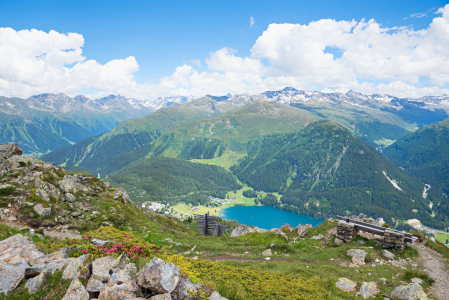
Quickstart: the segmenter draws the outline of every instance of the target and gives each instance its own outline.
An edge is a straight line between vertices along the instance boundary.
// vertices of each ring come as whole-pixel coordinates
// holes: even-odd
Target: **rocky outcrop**
[[[119,198],[121,198],[123,199],[125,203],[132,203],[132,202],[129,196],[126,191],[122,188],[118,188],[114,193],[114,200],[119,200]]]
[[[291,224],[286,223],[279,228],[279,229],[284,230],[282,229],[287,228],[289,233],[291,231],[294,229],[293,226],[289,225]]]
[[[267,232],[267,230],[263,229],[260,228],[256,226],[252,226],[240,225],[239,227],[235,228],[232,232],[231,237],[239,237],[245,235],[249,233],[258,232]]]
[[[22,148],[16,144],[14,143],[3,143],[5,144],[0,144],[0,163],[1,163],[11,157],[17,155],[17,156],[21,156],[22,154]]]
[[[301,236],[308,228],[312,228],[312,225],[310,224],[303,224],[305,225],[299,224],[298,226],[294,228],[299,236]]]
[[[90,263],[88,262],[87,257],[86,255],[83,255],[70,261],[66,268],[65,269],[62,276],[63,279],[68,279],[72,278],[77,277],[81,278],[85,280],[89,279],[90,275],[90,266],[89,268]]]

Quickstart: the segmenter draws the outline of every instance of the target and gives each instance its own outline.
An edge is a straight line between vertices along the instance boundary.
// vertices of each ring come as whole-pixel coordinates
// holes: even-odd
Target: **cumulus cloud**
[[[170,76],[161,78],[154,83],[136,84],[132,74],[140,69],[134,57],[114,60],[103,65],[82,56],[83,36],[75,33],[62,34],[54,31],[46,32],[35,30],[16,31],[9,28],[0,28],[0,94],[10,96],[27,96],[38,93],[51,92],[78,93],[81,88],[95,88],[99,90],[98,96],[110,93],[117,93],[130,97],[151,99],[162,95],[175,94],[202,96],[206,94],[236,94],[245,93],[254,94],[290,86],[302,89],[346,92],[350,89],[368,94],[379,93],[405,97],[448,94],[449,78],[449,5],[436,10],[437,15],[425,30],[415,30],[409,27],[384,27],[374,20],[344,21],[324,19],[306,24],[270,24],[253,45],[249,56],[239,56],[237,50],[225,47],[209,54],[204,71],[199,72],[190,65],[178,66]],[[329,49],[338,49],[342,54],[335,57]],[[197,59],[189,62],[201,68],[201,61]]]

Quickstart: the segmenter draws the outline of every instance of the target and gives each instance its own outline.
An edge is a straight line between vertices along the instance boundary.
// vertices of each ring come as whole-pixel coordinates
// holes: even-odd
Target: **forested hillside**
[[[393,162],[406,170],[411,174],[420,178],[431,187],[427,191],[428,202],[432,204],[432,208],[435,212],[436,220],[449,220],[449,201],[448,197],[449,193],[449,119],[426,126],[400,139],[384,150],[384,154]]]
[[[220,114],[237,106],[245,105],[245,98],[231,103],[222,103],[208,96],[201,99],[185,103],[181,105],[163,108],[147,116],[128,120],[122,122],[112,130],[104,134],[91,139],[83,140],[71,146],[64,147],[57,150],[42,157],[45,160],[56,164],[65,166],[69,169],[81,169],[94,174],[98,173],[102,176],[115,172],[126,166],[127,167],[133,162],[142,160],[149,151],[140,151],[138,150],[156,139],[164,133],[184,123],[200,119],[209,118]],[[137,151],[138,154],[143,153],[143,155],[122,156],[132,151]]]
[[[262,200],[263,204],[282,207],[291,211],[322,218],[335,214],[357,214],[364,211],[376,216],[388,219],[399,215],[404,219],[416,217],[427,223],[435,221],[430,217],[431,211],[421,196],[425,185],[403,172],[374,149],[357,138],[341,126],[332,122],[323,120],[310,124],[303,130],[298,133],[278,135],[270,135],[248,144],[248,155],[231,168],[232,172],[242,181],[258,191],[275,192],[283,195],[279,201],[273,201],[273,196]],[[416,209],[417,213],[412,212]]]
[[[162,157],[154,157],[144,160],[139,164],[117,175],[113,175],[108,179],[112,184],[121,186],[128,190],[134,201],[139,204],[146,201],[155,201],[169,203],[172,205],[180,201],[197,205],[200,204],[205,205],[208,201],[206,196],[212,196],[224,199],[227,192],[240,189],[241,187],[230,172],[221,167],[213,165],[193,163],[179,159]]]

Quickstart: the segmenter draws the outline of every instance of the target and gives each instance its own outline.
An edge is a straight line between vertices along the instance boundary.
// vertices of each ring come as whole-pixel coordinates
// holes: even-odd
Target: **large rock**
[[[355,291],[356,285],[357,287],[357,283],[350,280],[346,278],[339,278],[339,280],[336,284],[336,287],[346,292],[350,292]]]
[[[44,271],[46,271],[52,273],[56,271],[57,270],[61,270],[65,268],[69,263],[72,260],[74,260],[74,258],[68,258],[66,259],[54,260],[50,261],[30,267],[25,270],[25,276],[28,278],[36,277]]]
[[[27,288],[29,293],[32,294],[33,294],[38,290],[39,290],[43,283],[47,280],[49,276],[49,272],[45,271],[42,272],[42,273],[35,277],[28,280],[25,285],[25,288]]]
[[[382,257],[383,257],[387,259],[392,260],[394,259],[395,255],[389,251],[385,249],[383,249],[382,251],[382,255],[381,253]]]
[[[209,300],[228,300],[228,299],[221,296],[218,292],[215,291],[210,295]]]
[[[76,277],[80,277],[86,280],[90,277],[90,273],[89,262],[86,255],[83,255],[70,261],[66,268],[65,269],[62,276],[63,279],[70,279]]]
[[[37,165],[37,168],[48,169],[55,168],[54,166],[50,164],[46,164],[45,162],[36,158],[32,156],[27,156],[23,157],[18,155],[15,155],[0,163],[0,170],[13,171],[23,167],[24,166],[36,167]]]
[[[141,287],[148,289],[158,294],[162,294],[171,293],[177,286],[181,278],[179,269],[175,265],[171,263],[167,263],[159,258],[153,258],[150,263],[146,264],[144,268],[138,273],[137,278],[137,284]]]
[[[100,258],[93,261],[92,266],[92,275],[88,281],[86,289],[92,296],[102,292],[108,288],[117,284],[121,287],[119,288],[110,289],[108,294],[117,292],[117,295],[121,293],[120,291],[126,291],[127,295],[132,295],[134,292],[134,299],[135,297],[135,293],[138,288],[133,279],[132,280],[133,274],[137,274],[137,268],[133,263],[127,264],[119,263],[119,260],[109,256]]]
[[[363,282],[360,289],[360,293],[364,299],[367,299],[371,297],[375,298],[376,296],[380,291],[380,290],[374,282]]]
[[[101,292],[98,298],[98,300],[118,300],[131,299],[135,299],[136,297],[137,285],[134,291],[130,290],[129,289],[126,285],[120,282],[117,283],[105,289],[105,290]]]
[[[37,250],[36,246],[25,237],[20,234],[18,234],[11,237],[0,242],[0,261],[9,264],[14,264],[18,263],[23,260],[24,260],[28,263],[35,259],[44,255],[43,253]]]
[[[51,213],[51,208],[44,208],[42,204],[40,203],[33,207],[33,209],[39,216],[44,217],[49,216]]]
[[[105,246],[111,241],[105,241],[98,239],[93,239],[89,242],[92,244],[96,246]]]
[[[179,295],[179,297],[177,298],[184,299],[189,299],[189,291],[193,292],[202,287],[202,283],[198,283],[194,284],[188,277],[182,277],[174,293],[175,294]]]
[[[347,251],[347,255],[352,257],[352,259],[351,259],[354,264],[358,266],[361,266],[365,264],[365,257],[367,254],[364,250],[356,249],[351,249]]]
[[[109,271],[115,268],[118,264],[117,260],[111,256],[103,257],[94,260],[92,264],[92,275],[89,280],[86,287],[87,290],[90,294],[102,292],[107,286],[107,281],[103,283],[107,278],[109,282]]]
[[[81,177],[77,174],[71,175],[66,174],[63,179],[64,180],[59,180],[59,184],[64,193],[68,193],[75,194],[79,191],[82,190],[80,191],[88,192],[89,190],[87,187],[77,182],[80,178]]]
[[[18,155],[16,156],[21,156],[22,154],[22,148],[16,144],[14,143],[2,143],[4,144],[0,144],[0,163],[13,156]]]
[[[44,255],[34,259],[30,262],[30,265],[36,265],[45,263],[50,261],[57,260],[65,259],[70,257],[71,252],[72,248],[70,247],[64,247],[64,248],[58,251],[51,253],[47,255]]]
[[[231,234],[231,237],[239,237],[245,235],[249,233],[256,232],[267,232],[267,230],[259,228],[260,227],[254,226],[247,226],[243,224],[233,230]]]
[[[411,284],[399,286],[394,289],[391,294],[392,297],[395,297],[400,299],[411,300],[427,300],[428,298],[427,296],[424,292],[421,286],[417,283],[409,283]]]
[[[76,276],[72,281],[65,295],[62,299],[63,300],[89,300],[90,298],[88,293],[85,288]]]
[[[7,295],[17,287],[25,276],[25,270],[28,266],[24,260],[23,260],[15,264],[7,264],[3,262],[0,262],[0,294],[3,293]]]

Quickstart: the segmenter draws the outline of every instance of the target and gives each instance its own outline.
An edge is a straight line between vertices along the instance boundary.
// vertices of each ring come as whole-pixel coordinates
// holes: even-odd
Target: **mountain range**
[[[418,218],[427,224],[442,228],[449,225],[449,220],[442,216],[445,206],[429,206],[424,179],[407,169],[403,170],[382,155],[382,151],[388,151],[408,135],[420,132],[419,128],[446,119],[449,111],[448,97],[426,97],[418,99],[406,99],[377,95],[367,96],[351,91],[345,94],[300,91],[292,88],[252,96],[247,95],[207,96],[198,99],[173,99],[161,98],[153,104],[156,111],[145,116],[125,120],[108,132],[82,140],[44,155],[41,159],[63,166],[72,171],[84,171],[106,177],[113,185],[143,191],[131,196],[135,202],[161,201],[173,204],[179,201],[195,204],[206,204],[209,196],[224,198],[227,192],[242,188],[256,191],[261,203],[320,218],[341,214],[368,213],[376,217],[393,218]],[[202,164],[217,166],[205,169]],[[440,196],[438,204],[443,203]]]
[[[112,129],[120,122],[128,119],[146,115],[160,108],[180,104],[192,100],[192,97],[170,97],[160,98],[155,101],[148,101],[133,99],[112,95],[98,99],[90,99],[83,96],[70,97],[64,94],[41,94],[24,99],[0,97],[0,128],[2,132],[0,136],[0,143],[7,142],[16,142],[22,147],[25,154],[41,155],[67,145],[73,144],[83,139],[104,133]]]

